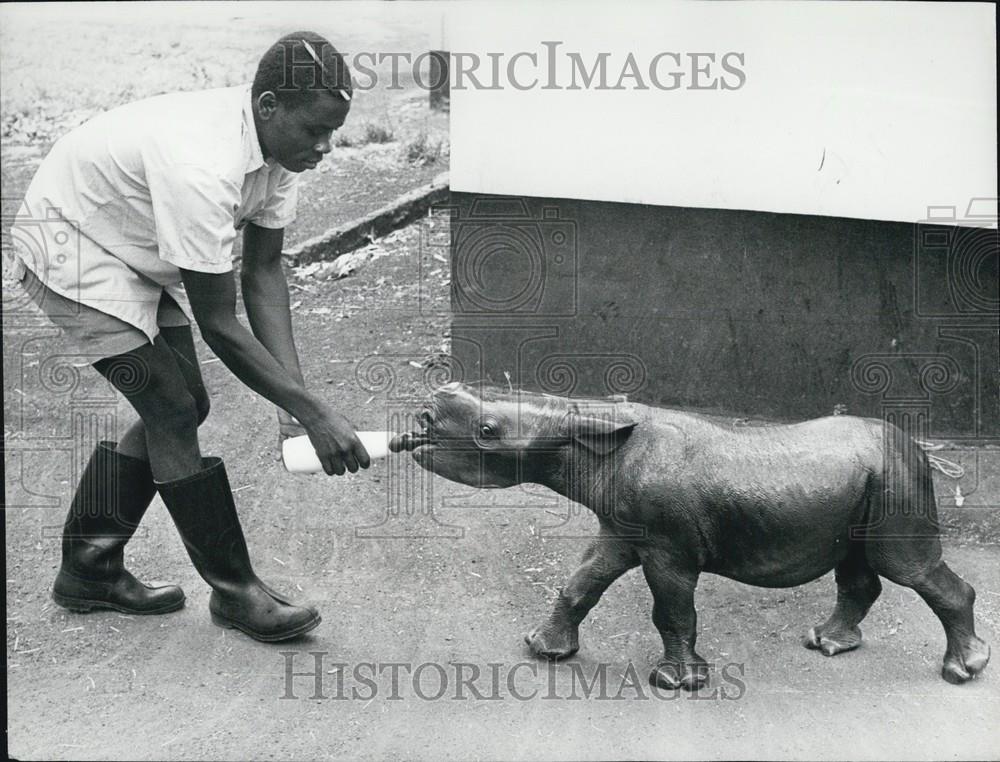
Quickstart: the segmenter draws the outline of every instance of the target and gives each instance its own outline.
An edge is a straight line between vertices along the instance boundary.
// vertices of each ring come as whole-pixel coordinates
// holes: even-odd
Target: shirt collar
[[[251,86],[247,84],[242,100],[243,137],[246,159],[245,174],[249,174],[265,165],[271,166],[275,163],[273,159],[264,160],[254,121],[251,91]]]

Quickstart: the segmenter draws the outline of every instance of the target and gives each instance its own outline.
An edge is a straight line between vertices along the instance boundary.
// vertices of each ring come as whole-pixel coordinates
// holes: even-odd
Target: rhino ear
[[[570,438],[598,455],[607,455],[614,451],[626,441],[637,424],[635,420],[616,411],[614,416],[603,416],[594,415],[574,409],[567,418]]]

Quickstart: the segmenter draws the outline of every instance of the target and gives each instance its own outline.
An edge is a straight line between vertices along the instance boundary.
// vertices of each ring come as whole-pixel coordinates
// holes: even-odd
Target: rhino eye
[[[500,428],[498,422],[492,419],[484,419],[478,424],[477,433],[480,439],[485,440],[495,440],[500,438]]]

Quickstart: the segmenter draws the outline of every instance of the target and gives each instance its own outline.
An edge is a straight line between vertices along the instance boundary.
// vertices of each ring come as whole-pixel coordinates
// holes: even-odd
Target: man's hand
[[[326,474],[331,475],[342,475],[347,471],[354,473],[358,471],[359,467],[367,469],[370,465],[370,460],[367,452],[356,435],[356,429],[347,418],[328,409],[313,417],[304,426],[319,460]]]
[[[308,435],[306,429],[290,414],[280,408],[277,409],[278,425],[278,442],[276,460],[282,461],[282,445],[285,439]]]
[[[279,427],[279,445],[288,438],[306,435],[307,431],[292,415],[279,408],[277,412]]]

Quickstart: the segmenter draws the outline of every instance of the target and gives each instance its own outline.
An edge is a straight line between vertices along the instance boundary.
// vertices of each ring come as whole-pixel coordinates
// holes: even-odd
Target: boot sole
[[[187,600],[183,598],[177,602],[168,604],[154,609],[136,609],[106,601],[68,597],[54,592],[51,596],[53,601],[60,606],[75,613],[87,613],[97,610],[109,610],[132,615],[153,615],[169,613],[181,609]]]
[[[297,628],[286,632],[262,634],[256,632],[243,623],[229,619],[210,611],[211,620],[216,625],[228,629],[236,629],[254,639],[265,643],[278,642],[290,639],[305,634],[318,627],[322,620],[321,616],[317,615],[314,619]]]

